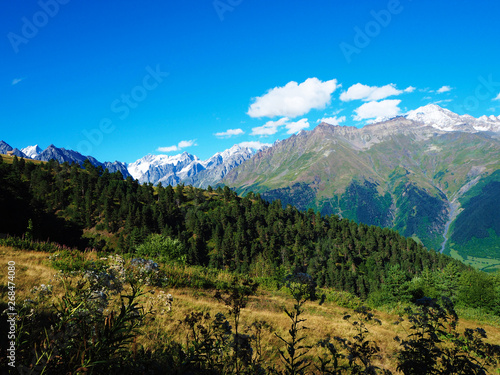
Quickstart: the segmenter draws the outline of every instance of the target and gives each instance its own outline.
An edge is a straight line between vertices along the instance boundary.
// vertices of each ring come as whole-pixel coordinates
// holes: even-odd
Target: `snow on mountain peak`
[[[461,121],[460,116],[452,112],[437,105],[433,104],[428,105],[424,106],[408,112],[406,116],[408,120],[409,119],[416,121],[421,122],[427,125],[430,125],[444,131],[454,131],[453,126]]]
[[[20,150],[28,157],[33,159],[37,156],[43,151],[38,145],[33,145],[35,146],[28,146]]]
[[[151,182],[156,185],[159,182],[174,184],[188,177],[192,177],[201,171],[206,170],[210,170],[222,164],[232,165],[236,165],[249,158],[254,154],[253,150],[236,144],[230,148],[222,152],[218,152],[208,159],[203,162],[197,157],[186,152],[174,156],[162,155],[147,155],[133,163],[128,164],[128,170],[132,177],[140,182]]]
[[[247,154],[251,154],[255,153],[251,149],[247,147],[243,147],[237,144],[236,144],[231,147],[232,148],[227,149],[221,153],[220,154],[223,158],[225,160],[235,155],[244,153]]]
[[[199,162],[199,158],[184,151],[183,153],[171,156],[162,154],[158,155],[149,154],[138,160],[134,163],[128,164],[127,168],[132,177],[142,182],[143,178],[151,168],[160,167],[164,167],[168,165],[178,168],[182,169],[186,166],[194,162]]]
[[[463,115],[459,115],[447,109],[441,107],[435,104],[430,104],[407,112],[406,117],[408,119],[416,121],[443,131],[465,131],[469,132],[482,131],[500,132],[500,117],[490,116],[491,117],[484,116],[477,118],[467,114]]]

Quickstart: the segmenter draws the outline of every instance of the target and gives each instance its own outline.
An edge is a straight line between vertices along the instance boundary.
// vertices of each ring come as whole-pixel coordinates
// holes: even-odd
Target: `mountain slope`
[[[17,148],[13,148],[8,144],[2,140],[1,142],[0,140],[0,154],[8,154],[6,153],[12,152],[12,156],[13,155],[20,157],[26,158],[26,156],[22,151]]]
[[[395,228],[403,235],[417,237],[428,247],[450,250],[450,244],[445,242],[445,238],[456,238],[454,222],[456,216],[466,217],[473,207],[462,205],[461,199],[469,190],[481,195],[478,190],[470,190],[473,186],[500,169],[500,143],[499,139],[500,119],[496,118],[476,119],[470,116],[459,116],[437,106],[426,106],[408,114],[385,122],[369,125],[362,128],[333,126],[323,123],[310,132],[302,132],[276,144],[233,170],[222,181],[242,194],[251,191],[258,192],[267,200],[281,199],[284,204],[291,203],[302,209],[312,208],[325,213],[332,213],[371,225],[380,225]],[[499,211],[489,213],[492,221],[500,221]],[[495,251],[496,256],[500,259],[500,251]],[[487,232],[492,225],[486,224]],[[493,201],[498,197],[489,196]]]
[[[106,169],[111,173],[120,171],[125,179],[130,175],[128,171],[125,163],[117,161],[113,162],[105,162],[103,163],[91,156],[85,156],[75,151],[57,147],[52,144],[46,148],[33,159],[44,161],[55,160],[61,163],[67,162],[72,163],[77,163],[81,165],[88,159],[92,165]]]

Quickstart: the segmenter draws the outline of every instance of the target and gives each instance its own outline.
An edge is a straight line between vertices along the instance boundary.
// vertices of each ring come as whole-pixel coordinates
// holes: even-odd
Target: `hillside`
[[[426,269],[436,271],[451,263],[464,270],[465,266],[433,251],[429,251],[415,241],[403,237],[394,231],[369,226],[332,215],[322,216],[312,211],[302,212],[290,206],[283,210],[279,202],[270,204],[253,195],[241,198],[227,188],[207,191],[181,185],[154,188],[150,185],[141,185],[129,178],[124,181],[119,173],[111,174],[87,163],[84,171],[76,164],[59,164],[54,161],[39,165],[15,159],[14,164],[0,164],[0,200],[2,211],[12,213],[0,217],[3,233],[21,236],[29,229],[29,236],[34,239],[55,241],[67,245],[109,251],[130,252],[153,234],[161,234],[179,242],[181,250],[168,256],[184,260],[190,264],[232,270],[257,276],[263,274],[276,274],[282,270],[300,269],[313,275],[318,285],[334,287],[348,291],[364,298],[380,289],[394,266],[398,265],[405,280],[409,280]]]
[[[492,174],[500,169],[500,143],[497,133],[475,131],[473,127],[465,131],[445,130],[420,122],[402,117],[367,126],[362,128],[334,126],[323,123],[310,132],[302,132],[278,143],[233,170],[222,181],[242,195],[252,190],[271,202],[279,198],[283,204],[292,204],[303,210],[311,208],[325,214],[334,214],[362,223],[392,228],[405,236],[420,240],[425,246],[449,253],[453,250],[464,256],[482,256],[486,253],[490,257],[500,259],[498,232],[493,222],[500,222],[500,211],[491,208],[488,212],[489,223],[482,223],[482,229],[477,228],[473,221],[466,219],[475,215],[483,215],[481,209],[465,204],[473,195],[482,200],[482,190],[471,187],[484,185],[493,178]],[[467,221],[470,229],[464,234],[458,234],[456,227]],[[483,253],[473,251],[468,243],[475,243],[485,249]],[[492,189],[487,199],[499,202]],[[447,238],[454,238],[451,244]]]

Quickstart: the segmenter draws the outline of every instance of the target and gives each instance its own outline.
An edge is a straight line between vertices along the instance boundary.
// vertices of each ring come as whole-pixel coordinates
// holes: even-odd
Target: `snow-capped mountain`
[[[236,145],[229,149],[217,153],[207,160],[203,161],[197,157],[186,152],[175,156],[159,155],[148,155],[128,165],[128,170],[131,175],[141,183],[165,184],[175,185],[182,182],[198,187],[205,187],[218,181],[226,175],[228,171],[253,156],[254,152],[249,148]]]
[[[468,115],[459,115],[449,110],[434,104],[430,104],[408,112],[407,111],[406,118],[412,120],[428,125],[440,130],[445,131],[477,132],[481,131],[500,132],[500,117],[492,116],[483,116],[478,118]]]
[[[184,182],[189,185],[202,188],[206,188],[210,185],[214,185],[220,182],[225,175],[230,171],[252,157],[255,153],[253,150],[247,147],[242,147],[238,145],[234,145],[233,147],[222,152],[217,153],[202,163],[206,169],[201,171],[192,177],[185,179]]]
[[[222,152],[218,152],[206,160],[202,160],[197,157],[186,152],[175,156],[159,155],[147,155],[133,163],[129,164],[116,161],[102,163],[91,156],[85,156],[75,151],[58,148],[53,145],[42,151],[37,145],[27,147],[20,151],[1,141],[0,146],[0,153],[6,153],[12,151],[19,157],[25,157],[46,161],[54,159],[61,163],[66,162],[83,164],[86,158],[95,166],[101,166],[111,172],[120,171],[124,177],[131,176],[141,183],[166,184],[175,185],[181,182],[198,187],[205,188],[209,185],[217,185],[233,169],[252,157],[256,152],[250,148],[236,145]],[[486,132],[495,133],[494,137],[500,138],[500,116],[483,116],[478,118],[468,115],[460,115],[434,104],[430,104],[408,112],[402,116],[398,116],[403,120],[410,121],[416,125],[410,127],[401,121],[375,122],[360,129],[343,126],[335,126],[337,135],[344,134],[346,140],[358,149],[366,149],[383,141],[385,135],[397,134],[406,135],[413,135],[418,134],[420,138],[428,139],[436,132],[460,132],[471,133]],[[366,137],[357,137],[352,133],[359,130]],[[308,131],[301,131],[297,136],[301,137],[307,135]],[[371,131],[376,128],[376,135],[371,136]],[[273,148],[282,142],[276,141]]]
[[[132,177],[142,183],[150,182],[156,185],[161,182],[164,185],[168,184],[175,185],[183,178],[187,177],[199,170],[205,169],[198,157],[185,152],[176,156],[160,155],[147,155],[133,163],[128,164],[128,170]]]
[[[254,152],[253,150],[247,147],[242,147],[236,144],[232,147],[222,152],[218,152],[208,159],[202,163],[206,169],[212,169],[219,165],[226,164],[233,162],[243,159],[243,161],[252,156],[253,156]]]
[[[198,187],[204,187],[218,183],[229,171],[254,155],[254,150],[236,145],[222,152],[218,152],[210,158],[204,161],[186,152],[175,156],[159,155],[147,155],[131,164],[127,164],[119,161],[103,163],[91,156],[85,156],[76,151],[59,148],[52,144],[42,151],[38,145],[26,147],[21,151],[13,148],[4,141],[0,141],[0,153],[6,154],[13,151],[15,156],[43,161],[55,160],[61,163],[68,162],[83,165],[87,158],[93,166],[109,169],[110,174],[120,170],[124,178],[130,176],[142,183],[148,183],[168,185],[175,185],[182,182]]]
[[[32,158],[33,159],[37,156],[43,151],[38,145],[33,145],[35,146],[29,146],[21,149],[21,153],[22,151],[28,158]]]

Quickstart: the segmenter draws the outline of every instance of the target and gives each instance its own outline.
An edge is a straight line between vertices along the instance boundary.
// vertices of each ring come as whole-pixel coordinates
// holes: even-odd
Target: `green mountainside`
[[[494,172],[500,170],[500,141],[494,133],[480,132],[444,131],[402,117],[360,128],[320,124],[313,131],[300,133],[278,143],[234,169],[222,181],[242,195],[252,190],[268,201],[280,199],[284,206],[291,204],[303,210],[311,208],[325,214],[334,214],[365,224],[394,228],[403,235],[417,239],[429,248],[451,252],[450,244],[444,238],[452,238],[454,250],[463,255],[485,255],[500,259],[497,225],[500,221],[500,211],[493,208],[500,200]],[[487,218],[479,221],[473,217],[487,214]],[[466,233],[460,233],[463,227],[467,227]],[[468,251],[471,240],[475,245]],[[481,251],[473,250],[481,247]]]
[[[350,292],[363,298],[380,291],[385,280],[397,271],[402,283],[410,280],[425,270],[439,272],[449,264],[457,270],[466,271],[466,266],[444,255],[425,249],[421,244],[390,229],[358,224],[346,218],[342,219],[335,215],[321,215],[310,210],[304,213],[289,205],[285,210],[278,202],[269,203],[251,193],[242,199],[227,187],[204,190],[182,185],[154,187],[150,184],[141,185],[129,177],[124,181],[120,172],[111,174],[87,162],[83,171],[78,164],[59,164],[54,161],[38,165],[15,158],[12,164],[0,163],[0,224],[3,234],[44,241],[48,239],[69,246],[75,246],[83,250],[91,248],[106,252],[135,253],[146,240],[164,243],[165,249],[156,254],[147,254],[166,260],[248,274],[254,277],[279,277],[288,271],[297,269],[313,275],[318,286],[332,287]],[[9,217],[8,212],[17,213]]]

